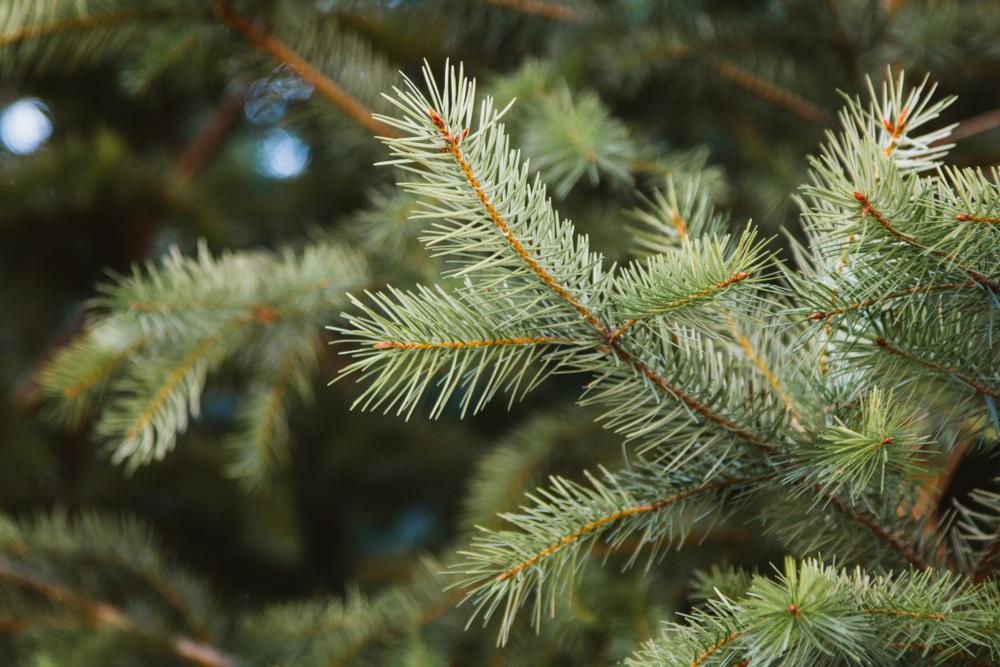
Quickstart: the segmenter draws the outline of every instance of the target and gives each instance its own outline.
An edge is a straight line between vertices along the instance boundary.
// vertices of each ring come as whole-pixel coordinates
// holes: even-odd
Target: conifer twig
[[[526,14],[535,15],[551,20],[569,23],[582,23],[585,19],[584,15],[567,5],[539,0],[478,0],[483,4],[494,6]]]
[[[853,310],[857,310],[869,307],[876,304],[890,301],[908,296],[934,292],[967,289],[977,289],[981,286],[973,281],[968,283],[948,283],[913,287],[904,289],[881,296],[849,304],[840,308],[823,311],[814,311],[807,316],[806,320],[827,320]]]
[[[1000,399],[1000,393],[992,390],[955,369],[918,356],[894,346],[883,338],[879,337],[874,341],[877,346],[892,354],[924,367],[953,377],[960,382],[970,387],[977,392],[994,399]]]
[[[429,117],[438,130],[445,144],[446,151],[451,155],[491,221],[505,239],[508,245],[538,278],[582,317],[595,331],[604,343],[603,348],[614,353],[617,357],[649,380],[661,390],[676,397],[689,408],[711,422],[715,423],[736,434],[764,453],[773,454],[775,450],[762,439],[722,416],[673,385],[641,361],[627,352],[614,332],[545,270],[528,252],[519,239],[514,236],[507,223],[500,215],[483,189],[471,167],[466,160],[459,146],[461,133],[451,133],[435,109],[428,109]]]
[[[514,576],[567,545],[610,523],[629,517],[659,510],[694,496],[740,485],[753,483],[770,479],[773,475],[760,475],[755,477],[739,478],[710,482],[672,495],[657,501],[625,508],[590,521],[576,530],[563,536],[557,541],[537,553],[502,572],[495,577],[495,581],[503,581]]]
[[[730,61],[716,57],[712,64],[714,70],[722,77],[729,80],[755,95],[812,123],[823,126],[832,125],[834,121],[833,117],[813,103],[790,91],[759,77]]]
[[[217,107],[214,113],[184,150],[174,165],[174,175],[180,183],[185,184],[201,171],[217,153],[226,135],[239,118],[246,99],[247,87],[240,87],[239,89],[227,95]]]
[[[196,18],[207,18],[210,14],[204,11],[186,10],[170,10],[159,8],[137,9],[62,18],[38,25],[26,26],[12,32],[0,34],[0,48],[9,46],[32,39],[62,33],[119,25],[132,22],[153,21],[175,18],[191,17]]]
[[[0,578],[20,588],[32,591],[60,605],[81,612],[94,627],[113,629],[138,635],[150,641],[164,644],[178,658],[195,667],[236,667],[235,661],[213,645],[181,636],[173,636],[164,640],[144,628],[118,608],[105,602],[92,599],[68,587],[21,571],[0,558]]]
[[[866,195],[854,191],[853,196],[861,205],[861,217],[870,216],[891,235],[903,242],[927,253],[945,260],[964,272],[975,281],[995,291],[1000,292],[1000,283],[991,279],[968,266],[955,257],[935,248],[930,247],[916,239],[900,231],[878,210],[872,204]]]
[[[875,518],[864,512],[856,512],[846,505],[842,500],[819,485],[815,485],[814,489],[818,495],[824,498],[836,509],[856,522],[861,524],[868,528],[873,535],[902,556],[904,560],[921,569],[926,569],[930,566],[924,559],[911,548],[901,542],[894,536],[889,533],[877,522]]]
[[[221,22],[239,34],[251,44],[292,69],[306,82],[336,106],[347,116],[376,136],[391,137],[397,136],[394,130],[372,117],[371,111],[328,77],[316,69],[304,58],[280,40],[235,10],[229,0],[217,0],[217,9]]]

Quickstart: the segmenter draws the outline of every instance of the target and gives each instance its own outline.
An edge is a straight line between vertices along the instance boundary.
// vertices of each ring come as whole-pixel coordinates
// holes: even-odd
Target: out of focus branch
[[[395,130],[372,118],[372,112],[338,85],[315,68],[303,57],[265,30],[234,10],[227,0],[219,0],[217,4],[220,21],[240,35],[255,47],[267,53],[276,60],[288,66],[317,91],[335,105],[348,117],[377,136],[396,137]]]

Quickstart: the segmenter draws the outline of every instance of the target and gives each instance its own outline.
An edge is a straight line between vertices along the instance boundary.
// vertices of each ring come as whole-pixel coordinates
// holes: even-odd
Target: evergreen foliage
[[[435,219],[424,240],[450,260],[449,275],[461,277],[462,321],[476,328],[450,326],[437,294],[427,290],[387,303],[372,295],[390,319],[350,319],[343,333],[363,347],[346,352],[361,359],[343,370],[375,377],[368,391],[380,403],[412,410],[422,392],[435,391],[434,415],[457,385],[468,387],[463,407],[479,382],[483,402],[515,376],[540,378],[554,366],[592,373],[584,401],[601,406],[604,423],[634,443],[629,466],[579,484],[555,477],[518,512],[503,515],[512,529],[483,531],[454,570],[478,617],[500,616],[500,644],[506,643],[520,607],[530,603],[535,627],[566,595],[594,543],[602,538],[613,550],[634,535],[654,560],[660,546],[682,544],[688,529],[750,503],[791,552],[829,554],[877,569],[903,568],[898,580],[883,581],[859,574],[849,586],[846,577],[813,561],[787,564],[783,581],[754,580],[743,604],[728,601],[692,618],[695,628],[674,630],[635,664],[700,664],[707,660],[794,664],[884,662],[914,650],[978,659],[998,654],[992,632],[997,589],[965,581],[979,569],[950,570],[945,538],[951,529],[917,507],[918,473],[953,447],[957,430],[971,427],[996,436],[991,338],[998,288],[989,268],[995,253],[966,211],[955,212],[954,201],[996,201],[996,185],[980,175],[978,189],[962,197],[939,164],[948,130],[921,130],[951,101],[930,102],[933,86],[906,87],[902,76],[889,78],[868,106],[848,98],[840,134],[830,133],[804,194],[810,274],[787,273],[785,289],[763,286],[776,264],[748,229],[738,243],[712,234],[691,239],[687,227],[674,223],[670,248],[618,270],[590,251],[587,240],[555,212],[539,179],[530,180],[489,97],[476,108],[475,83],[448,65],[440,85],[426,66],[423,90],[411,81],[392,98],[401,116],[379,118],[401,135],[385,141],[408,178],[401,187],[432,200],[418,216]],[[863,300],[854,308],[833,309],[814,298],[817,288],[836,294],[844,282]],[[787,323],[762,329],[764,357],[736,327],[768,319]],[[928,394],[940,408],[926,417],[917,414],[913,401]],[[767,359],[796,356],[804,361],[774,371]],[[729,340],[714,338],[727,330],[708,322],[722,318],[730,324]],[[963,301],[941,304],[955,290]],[[859,608],[869,593],[880,602]],[[865,616],[888,619],[881,628]]]
[[[0,1],[0,92],[60,90],[53,143],[35,157],[0,154],[5,205],[0,213],[0,297],[17,321],[0,335],[0,377],[22,373],[11,415],[0,413],[0,432],[19,443],[0,473],[0,662],[16,665],[315,665],[574,664],[681,665],[1000,664],[1000,497],[994,487],[961,489],[963,461],[990,460],[1000,439],[998,347],[1000,193],[991,140],[967,141],[1000,125],[995,96],[1000,15],[990,1],[827,2],[515,1],[12,0]],[[104,247],[103,232],[118,241],[86,261],[118,268],[43,353],[41,342],[91,273],[71,274],[70,289],[46,301],[16,284],[17,270],[45,283],[82,242]],[[310,161],[306,173],[277,185],[250,156],[266,137],[298,141]],[[67,124],[66,98],[92,96],[108,115]],[[430,67],[452,55],[486,78],[483,95],[461,66]],[[933,72],[953,98],[902,72]],[[407,418],[404,422],[347,413],[348,406]],[[317,378],[353,379],[316,392]],[[733,225],[752,211],[760,224]]]

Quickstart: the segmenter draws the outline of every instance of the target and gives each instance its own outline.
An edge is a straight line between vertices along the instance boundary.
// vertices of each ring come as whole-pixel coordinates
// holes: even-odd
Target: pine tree
[[[140,232],[92,298],[15,389],[17,402],[96,449],[90,485],[22,504],[0,521],[0,634],[0,655],[13,664],[80,665],[602,664],[623,659],[630,665],[994,664],[1000,661],[1000,500],[991,486],[940,497],[963,462],[990,455],[1000,425],[993,323],[1000,283],[995,268],[1000,205],[997,170],[952,166],[989,160],[991,141],[950,143],[997,126],[983,82],[997,70],[997,14],[988,2],[762,4],[558,2],[174,2],[13,0],[0,7],[0,73],[6,81],[67,86],[80,74],[114,81],[115,99],[142,113],[163,102],[170,128],[67,138],[31,159],[3,157],[12,221],[56,218],[68,203],[139,214]],[[464,529],[394,547],[349,571],[366,592],[345,584],[326,562],[279,593],[237,590],[217,570],[191,574],[213,549],[226,570],[246,559],[256,579],[302,566],[306,503],[343,504],[357,531],[378,522],[364,512],[419,485],[467,491],[454,510]],[[296,190],[270,190],[244,161],[247,137],[288,137],[290,131],[310,144],[315,162]],[[240,526],[178,549],[141,520],[86,509],[130,504],[177,536],[151,502],[177,504],[188,495],[193,513],[217,513]],[[330,456],[349,478],[387,477],[379,488],[331,495]],[[460,56],[489,81],[483,95],[461,67],[414,67],[419,56]],[[959,100],[903,78],[903,68],[933,71]],[[834,101],[833,89],[860,90],[888,59],[895,63],[865,95]],[[101,473],[137,494],[137,502],[101,490]],[[407,418],[405,422],[343,413],[348,405]],[[764,212],[762,227],[732,223],[749,211]],[[339,222],[319,230],[302,223],[333,214]],[[743,121],[723,101],[738,91]],[[316,390],[321,376],[354,379]],[[38,184],[58,184],[56,197],[40,197]],[[180,152],[162,137],[192,137]]]

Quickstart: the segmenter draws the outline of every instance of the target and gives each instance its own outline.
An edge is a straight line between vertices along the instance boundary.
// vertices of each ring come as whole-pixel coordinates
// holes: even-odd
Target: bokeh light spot
[[[34,152],[48,139],[52,131],[52,123],[48,114],[48,107],[38,99],[32,98],[24,98],[9,105],[0,114],[0,141],[7,150],[15,154],[22,155]]]
[[[303,172],[309,161],[309,147],[297,137],[283,129],[271,129],[261,139],[258,146],[258,168],[260,172],[269,177],[279,179],[287,179],[296,177]]]

